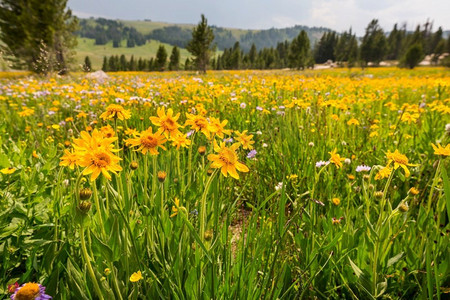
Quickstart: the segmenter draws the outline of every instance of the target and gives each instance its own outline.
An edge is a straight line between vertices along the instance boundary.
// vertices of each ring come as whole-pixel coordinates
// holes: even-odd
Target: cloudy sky
[[[450,30],[450,0],[307,0],[168,0],[164,1],[146,0],[68,0],[68,6],[80,17],[103,17],[115,19],[140,20],[146,19],[174,23],[184,23],[197,24],[202,13],[207,17],[209,24],[225,27],[252,29],[282,28],[296,25],[321,26],[340,31],[346,30],[351,27],[359,35],[363,35],[364,29],[371,19],[377,18],[384,29],[389,31],[395,23],[407,23],[409,29],[414,29],[417,24],[422,24],[428,19],[434,22],[434,29],[441,25],[445,30]]]

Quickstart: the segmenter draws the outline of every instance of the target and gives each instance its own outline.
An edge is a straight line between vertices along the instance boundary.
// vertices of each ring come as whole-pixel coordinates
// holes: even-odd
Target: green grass
[[[146,45],[129,48],[126,47],[126,41],[122,41],[120,48],[113,48],[111,41],[105,45],[95,45],[95,39],[78,38],[78,44],[76,48],[75,63],[78,66],[83,64],[85,57],[89,56],[91,60],[93,69],[97,70],[101,69],[104,56],[119,55],[119,56],[123,54],[129,59],[133,54],[135,59],[139,59],[139,57],[149,59],[156,56],[157,49],[161,44],[165,46],[169,57],[172,50],[173,46],[153,40],[147,41]],[[179,61],[183,64],[186,58],[190,57],[189,53],[186,49],[180,48],[181,60]]]

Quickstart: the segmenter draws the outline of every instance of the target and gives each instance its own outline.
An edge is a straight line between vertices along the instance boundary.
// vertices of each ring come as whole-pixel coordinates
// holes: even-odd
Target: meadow
[[[112,73],[104,83],[89,80],[78,74],[60,78],[21,77],[0,79],[0,298],[16,295],[16,299],[32,299],[36,296],[49,295],[56,299],[430,299],[445,299],[450,294],[450,183],[449,179],[450,131],[450,72],[441,68],[419,68],[412,71],[393,68],[359,70],[210,72],[206,75],[178,72],[150,73]]]

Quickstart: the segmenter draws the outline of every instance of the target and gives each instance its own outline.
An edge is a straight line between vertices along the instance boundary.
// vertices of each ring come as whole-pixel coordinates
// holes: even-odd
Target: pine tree
[[[292,42],[290,46],[290,57],[289,55],[290,65],[292,68],[303,69],[307,66],[307,64],[310,59],[310,42],[306,33],[303,29],[296,38]]]
[[[106,56],[104,56],[103,60],[102,69],[104,72],[108,72],[109,70],[108,60]]]
[[[257,56],[257,52],[255,44],[253,43],[248,54],[250,66],[250,68],[255,68],[255,64]]]
[[[361,48],[361,59],[365,67],[370,61],[378,65],[385,56],[387,51],[387,42],[384,33],[383,29],[378,25],[378,20],[374,19],[369,24],[366,29],[366,31],[362,41]]]
[[[3,42],[2,46],[2,50],[13,63],[15,67],[25,67],[36,72],[45,72],[51,70],[56,70],[63,74],[67,72],[67,65],[72,55],[71,49],[76,45],[76,37],[73,33],[76,29],[78,22],[77,18],[73,16],[71,10],[66,8],[67,0],[2,0],[0,6],[0,38]],[[49,64],[42,67],[42,63]]]
[[[128,67],[127,65],[127,61],[125,55],[122,54],[120,57],[119,67],[118,70],[121,71],[127,71]]]
[[[169,60],[169,70],[177,70],[179,69],[180,57],[180,52],[177,46],[172,47],[172,51]]]
[[[158,48],[156,55],[156,59],[155,64],[158,71],[164,71],[166,66],[167,60],[167,52],[164,46],[165,45],[160,45]]]
[[[83,67],[83,71],[86,72],[90,72],[92,71],[92,67],[91,62],[89,56],[86,56],[84,62]]]
[[[192,39],[188,44],[186,48],[194,57],[194,61],[198,70],[205,73],[210,59],[211,53],[215,51],[215,47],[212,45],[214,38],[213,29],[207,25],[207,20],[202,13],[200,23],[193,29],[192,34]]]

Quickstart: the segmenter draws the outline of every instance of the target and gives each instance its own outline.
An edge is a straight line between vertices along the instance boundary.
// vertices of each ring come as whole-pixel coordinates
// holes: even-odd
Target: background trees
[[[367,66],[368,62],[372,62],[378,65],[381,61],[385,57],[387,49],[387,44],[386,37],[382,28],[378,25],[378,20],[374,19],[369,24],[366,29],[365,35],[362,40],[360,54],[363,66]]]
[[[194,62],[198,70],[203,71],[201,72],[206,73],[207,66],[208,66],[211,55],[215,50],[215,46],[212,45],[214,38],[213,30],[207,25],[207,20],[202,13],[200,23],[193,29],[192,34],[192,40],[188,44],[186,48],[194,57]]]
[[[62,74],[67,72],[67,65],[72,53],[71,50],[76,44],[76,36],[73,34],[77,26],[77,18],[73,16],[71,10],[66,8],[67,0],[2,0],[0,3],[0,38],[3,42],[2,50],[13,63],[14,68],[26,68],[34,71],[38,73],[46,73],[52,70],[56,70]]]

